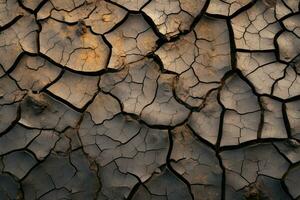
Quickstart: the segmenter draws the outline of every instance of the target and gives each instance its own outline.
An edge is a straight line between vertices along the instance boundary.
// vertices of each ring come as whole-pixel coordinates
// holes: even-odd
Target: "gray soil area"
[[[300,0],[0,0],[0,200],[300,200]]]

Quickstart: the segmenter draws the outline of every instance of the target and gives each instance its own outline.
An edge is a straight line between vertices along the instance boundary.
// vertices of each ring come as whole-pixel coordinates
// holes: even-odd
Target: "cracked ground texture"
[[[300,0],[0,0],[0,200],[252,200],[300,200]]]

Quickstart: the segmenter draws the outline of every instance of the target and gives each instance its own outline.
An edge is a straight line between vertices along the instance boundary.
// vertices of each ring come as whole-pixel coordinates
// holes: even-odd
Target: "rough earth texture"
[[[0,200],[216,200],[300,200],[300,0],[0,0]]]

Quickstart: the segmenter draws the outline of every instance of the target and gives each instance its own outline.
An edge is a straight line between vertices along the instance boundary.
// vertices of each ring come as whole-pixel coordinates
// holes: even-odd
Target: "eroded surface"
[[[0,0],[0,200],[60,200],[64,199],[85,200],[231,200],[270,199],[279,200],[300,199],[300,0],[85,0]]]

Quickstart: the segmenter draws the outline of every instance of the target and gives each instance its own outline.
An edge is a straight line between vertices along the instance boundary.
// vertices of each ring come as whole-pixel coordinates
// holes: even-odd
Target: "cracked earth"
[[[300,200],[300,0],[0,0],[0,200],[206,200]]]

